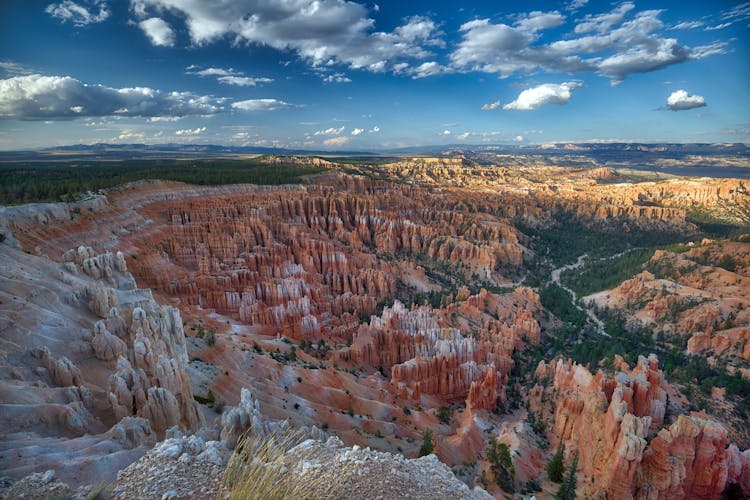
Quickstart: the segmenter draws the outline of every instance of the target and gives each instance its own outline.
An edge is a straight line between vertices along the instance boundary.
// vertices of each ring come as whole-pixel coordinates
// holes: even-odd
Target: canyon
[[[582,298],[583,307],[615,310],[677,347],[681,356],[700,356],[743,380],[750,380],[749,241],[739,238],[703,239],[699,213],[742,228],[750,222],[750,198],[745,181],[733,179],[680,179],[640,182],[610,168],[490,166],[467,157],[411,158],[369,166],[316,158],[268,157],[268,165],[307,163],[325,170],[299,184],[198,186],[166,181],[142,181],[112,188],[76,202],[0,207],[2,326],[2,473],[15,479],[50,469],[71,485],[90,484],[99,476],[113,482],[119,471],[140,458],[162,457],[171,442],[189,461],[222,464],[244,432],[272,433],[291,425],[329,444],[416,458],[428,429],[434,454],[471,488],[481,483],[493,495],[501,496],[485,450],[490,437],[507,446],[514,464],[518,491],[537,480],[541,496],[553,495],[557,485],[545,478],[544,464],[564,444],[566,464],[577,454],[579,494],[612,498],[716,498],[731,491],[750,496],[750,437],[739,397],[715,387],[717,408],[692,408],[689,387],[701,383],[671,381],[652,352],[621,353],[604,363],[576,363],[552,346],[577,340],[555,338],[562,322],[545,303],[545,272],[553,258],[543,239],[566,223],[613,239],[658,233],[695,241],[682,254],[658,248],[643,270],[614,287]],[[203,443],[190,451],[189,435]]]

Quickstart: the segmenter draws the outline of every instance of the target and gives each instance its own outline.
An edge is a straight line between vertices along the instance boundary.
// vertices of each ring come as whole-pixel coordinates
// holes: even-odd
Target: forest
[[[133,181],[157,179],[201,185],[214,185],[244,183],[277,185],[302,182],[302,176],[322,172],[324,168],[307,165],[271,165],[263,163],[262,159],[233,160],[227,159],[193,160],[139,160],[121,161],[98,161],[67,163],[58,162],[11,164],[0,165],[0,204],[8,205],[37,202],[72,201],[80,198],[88,192],[112,187]]]

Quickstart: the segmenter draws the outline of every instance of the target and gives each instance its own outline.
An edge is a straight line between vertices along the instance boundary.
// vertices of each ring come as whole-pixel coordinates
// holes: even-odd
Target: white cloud
[[[323,81],[327,83],[350,83],[352,80],[342,73],[334,73],[323,77]]]
[[[270,83],[274,81],[273,79],[263,77],[259,78],[239,76],[222,76],[217,78],[217,81],[224,84],[239,86],[255,86],[259,84]]]
[[[447,73],[451,71],[450,68],[444,66],[434,61],[429,61],[412,68],[407,72],[411,74],[413,79],[417,79]]]
[[[93,5],[90,8],[70,0],[64,0],[64,2],[49,4],[44,11],[63,22],[70,22],[76,26],[81,27],[90,24],[103,22],[110,16],[110,12],[107,6],[106,2],[100,0],[87,2]]]
[[[203,77],[214,76],[220,77],[225,76],[230,76],[241,75],[242,73],[236,71],[232,68],[227,69],[211,67],[203,69],[198,69],[198,66],[192,65],[186,68],[186,73],[195,75]]]
[[[458,134],[456,137],[461,140],[465,140],[469,137],[470,133],[468,132],[463,132],[465,133]]]
[[[189,129],[179,130],[175,131],[175,135],[180,136],[192,136],[204,134],[207,129],[206,127],[198,127],[200,128],[193,129]]]
[[[481,110],[488,111],[495,110],[499,108],[501,104],[502,103],[498,100],[495,101],[490,103],[484,104],[481,108]]]
[[[750,20],[750,2],[746,2],[737,5],[731,9],[722,12],[720,16],[721,20],[727,21],[733,24],[734,23]]]
[[[370,133],[378,133],[380,130],[381,129],[377,126],[374,126],[370,131]]]
[[[604,33],[610,30],[613,25],[621,23],[627,13],[636,7],[632,2],[624,2],[617,7],[612,11],[608,13],[594,15],[590,14],[586,15],[583,20],[578,23],[575,28],[575,32],[579,34],[592,32],[599,33]]]
[[[233,108],[245,111],[271,111],[279,109],[294,107],[294,105],[280,100],[266,98],[264,99],[254,99],[235,102],[231,106]]]
[[[514,141],[519,142],[525,141],[524,140],[524,136],[522,135],[517,135],[514,137]]]
[[[690,47],[682,45],[676,39],[663,37],[658,32],[666,28],[659,18],[662,10],[635,11],[633,2],[624,2],[610,11],[599,14],[589,14],[575,23],[573,37],[539,44],[543,31],[561,24],[566,17],[557,12],[533,12],[520,16],[511,24],[500,23],[494,24],[488,19],[478,19],[464,23],[460,28],[462,38],[450,55],[451,69],[462,72],[475,71],[498,74],[503,78],[517,72],[529,73],[536,71],[576,73],[592,71],[610,77],[615,85],[631,74],[653,71],[675,64],[711,55],[726,53],[726,42],[716,42],[708,46]]]
[[[704,23],[701,21],[684,21],[686,22],[681,22],[673,26],[671,29],[676,30],[684,30],[695,29],[704,26]]]
[[[374,20],[368,17],[367,7],[359,3],[337,0],[268,0],[261,2],[257,0],[238,0],[231,2],[223,0],[131,0],[132,11],[141,19],[167,10],[184,20],[193,44],[200,46],[225,38],[231,39],[235,42],[268,46],[280,50],[293,52],[316,67],[337,64],[379,72],[390,70],[393,65],[406,59],[426,59],[430,54],[429,47],[442,46],[439,30],[433,21],[425,17],[417,16],[407,19],[404,24],[389,32],[374,31]]]
[[[263,77],[251,77],[245,76],[243,72],[238,71],[231,68],[226,69],[224,68],[211,67],[202,69],[199,66],[191,65],[186,68],[186,74],[202,77],[215,77],[218,82],[224,84],[238,86],[256,86],[260,84],[272,83],[274,79]]]
[[[5,60],[0,62],[0,70],[6,74],[12,76],[16,76],[32,74],[35,72],[24,65],[9,60]]]
[[[138,140],[142,141],[145,140],[145,133],[131,130],[123,130],[116,139],[120,141],[129,141]]]
[[[323,141],[323,145],[328,146],[336,147],[345,145],[349,140],[349,138],[345,136],[340,136],[342,137],[336,137],[327,139]]]
[[[342,126],[338,128],[333,128],[333,127],[322,130],[315,131],[313,134],[314,136],[329,135],[338,135],[342,133],[345,129],[345,126]]]
[[[697,95],[690,95],[684,90],[677,90],[670,95],[667,100],[667,109],[674,111],[679,111],[692,109],[707,106],[704,97]]]
[[[352,130],[351,135],[355,136],[359,135],[364,132],[364,129],[358,128],[356,128]]]
[[[109,116],[132,117],[154,117],[216,114],[224,110],[222,106],[224,100],[206,96],[201,96],[187,92],[164,92],[146,87],[122,88],[118,89],[104,86],[87,84],[68,76],[44,76],[36,74],[0,80],[0,118],[8,118],[34,120],[65,119],[80,117]]]
[[[708,26],[704,28],[704,31],[711,31],[725,29],[735,23],[731,22],[724,22],[726,23],[721,23],[717,25],[712,26]]]
[[[139,26],[148,37],[153,45],[170,47],[174,46],[175,40],[175,34],[171,27],[162,19],[157,17],[154,17],[140,21]]]
[[[581,8],[586,5],[589,1],[590,0],[571,0],[565,8],[565,10],[571,11],[575,11]]]
[[[510,103],[502,107],[506,110],[533,110],[543,105],[550,104],[566,104],[572,98],[572,90],[579,88],[583,86],[580,82],[566,82],[559,84],[544,84],[531,88],[525,90],[520,93],[517,99]]]
[[[451,135],[451,131],[446,129],[447,130],[443,130],[443,133],[442,131],[441,135],[446,136]]]
[[[649,46],[644,46],[631,49],[606,58],[599,63],[598,68],[601,73],[612,78],[614,84],[621,82],[628,74],[653,71],[686,60],[690,58],[690,51],[686,47],[679,45],[675,39],[659,39]]]
[[[185,117],[179,116],[153,116],[155,117],[151,117],[147,120],[150,122],[175,122],[180,120],[184,118]]]

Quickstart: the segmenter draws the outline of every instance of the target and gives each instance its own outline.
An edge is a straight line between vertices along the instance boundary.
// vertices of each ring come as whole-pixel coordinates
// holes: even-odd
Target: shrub
[[[313,447],[295,450],[293,458],[288,452],[307,439],[308,435],[298,430],[288,430],[282,433],[263,435],[247,435],[241,439],[231,456],[224,474],[222,490],[216,498],[241,499],[257,499],[276,498],[280,499],[303,498],[318,498],[336,496],[334,492],[342,486],[340,484],[310,480],[301,481],[299,477],[290,471],[294,469],[295,464],[304,460],[317,461],[325,460],[319,448]]]
[[[419,457],[425,456],[431,454],[433,451],[433,432],[429,429],[424,429],[422,436],[422,444],[419,450]]]

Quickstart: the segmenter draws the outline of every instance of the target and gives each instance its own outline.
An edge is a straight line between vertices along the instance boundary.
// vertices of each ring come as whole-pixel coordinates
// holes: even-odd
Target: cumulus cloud
[[[204,133],[207,129],[206,127],[198,127],[200,128],[192,129],[187,129],[179,130],[175,131],[175,135],[180,136],[191,136],[200,135]]]
[[[201,77],[215,77],[218,82],[224,84],[238,86],[256,86],[260,84],[272,83],[274,80],[270,78],[260,77],[247,77],[243,72],[237,71],[232,68],[227,69],[212,67],[201,69],[198,66],[193,65],[186,67],[186,74],[195,75]]]
[[[570,101],[572,94],[572,90],[582,87],[581,82],[566,82],[559,84],[544,84],[524,90],[519,95],[517,99],[502,107],[506,110],[533,110],[543,105],[550,104],[565,104]]]
[[[336,137],[327,139],[323,141],[323,145],[331,147],[337,147],[345,145],[349,140],[349,138],[345,136],[340,136],[342,137]]]
[[[691,95],[684,90],[677,90],[670,95],[667,100],[667,109],[674,111],[681,111],[707,106],[704,97],[698,95]]]
[[[323,77],[323,81],[327,83],[350,83],[352,80],[342,73],[333,73]]]
[[[477,19],[464,23],[460,28],[462,38],[450,55],[451,67],[457,71],[476,71],[499,74],[503,78],[515,73],[539,71],[577,73],[582,72],[597,72],[612,79],[613,84],[617,84],[631,74],[653,71],[689,60],[726,52],[726,43],[718,42],[710,46],[688,47],[673,38],[664,37],[659,32],[666,28],[659,17],[663,11],[657,10],[636,11],[633,2],[625,2],[604,13],[587,15],[575,22],[573,37],[539,44],[543,32],[564,22],[566,17],[558,12],[533,12],[520,16],[511,24],[493,23],[488,19]]]
[[[142,20],[138,25],[148,37],[153,45],[158,46],[173,47],[175,40],[175,34],[171,27],[162,19],[157,17]]]
[[[90,24],[103,22],[110,16],[110,12],[105,1],[90,1],[91,7],[88,7],[70,0],[64,0],[63,2],[50,4],[46,7],[45,11],[53,17],[58,19],[63,22],[70,22],[74,25],[80,27]]]
[[[470,134],[469,132],[464,132],[462,133],[457,135],[456,137],[461,140],[464,140],[468,138]]]
[[[592,32],[599,33],[604,33],[610,30],[613,25],[621,23],[627,13],[634,9],[635,5],[631,2],[624,2],[610,12],[596,15],[588,14],[576,26],[574,31],[579,34]]]
[[[362,134],[364,131],[364,129],[360,128],[356,128],[352,130],[351,135],[356,136]]]
[[[280,100],[269,98],[262,99],[255,99],[240,101],[231,104],[232,108],[244,111],[270,111],[287,108],[294,107],[294,105]]]
[[[223,111],[223,100],[207,96],[201,96],[188,92],[164,92],[146,87],[118,88],[87,84],[68,76],[44,76],[36,74],[0,80],[0,118],[9,118],[29,120],[53,120],[100,116],[147,117],[202,115],[211,115]]]
[[[377,126],[374,126],[370,131],[370,133],[378,133],[380,130],[381,129]]]
[[[452,132],[451,131],[446,129],[442,131],[441,135],[446,136],[451,135]]]
[[[502,103],[498,100],[495,101],[490,103],[484,104],[481,108],[481,110],[488,111],[495,110],[499,108],[501,104]]]
[[[444,66],[434,61],[429,61],[431,62],[426,62],[408,70],[408,71],[412,76],[413,79],[425,78],[426,77],[443,74],[450,72],[450,68]]]
[[[203,69],[199,69],[199,66],[191,65],[186,68],[186,73],[203,77],[214,76],[220,77],[221,76],[231,76],[240,74],[240,73],[231,68],[228,69],[211,67]]]
[[[231,2],[216,0],[191,1],[187,0],[131,0],[132,11],[141,19],[166,11],[173,13],[184,20],[193,44],[200,46],[228,37],[238,43],[256,44],[293,52],[314,66],[338,64],[380,72],[389,70],[393,65],[405,59],[426,59],[430,54],[429,48],[443,45],[438,28],[430,18],[418,16],[407,19],[404,24],[389,32],[374,31],[374,20],[368,16],[367,7],[359,3],[339,0],[269,0],[261,2],[257,0],[239,0]]]

